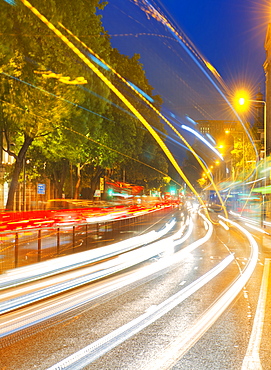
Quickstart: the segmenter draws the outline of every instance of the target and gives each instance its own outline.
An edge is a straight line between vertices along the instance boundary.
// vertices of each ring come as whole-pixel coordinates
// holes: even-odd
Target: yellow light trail
[[[191,190],[195,195],[207,213],[208,211],[205,204],[193,186],[185,175],[181,169],[173,156],[165,144],[149,123],[146,120],[129,101],[125,97],[106,77],[93,63],[89,61],[81,51],[50,22],[34,7],[26,0],[21,0],[22,3],[28,8],[60,38],[81,60],[103,81],[120,99],[140,121],[152,135],[158,143],[176,170],[187,184]]]
[[[156,108],[151,103],[148,99],[147,99],[132,85],[113,68],[88,46],[83,42],[75,35],[63,25],[60,22],[59,24],[64,30],[89,51],[98,59],[118,77],[122,81],[132,89],[159,117],[171,128],[190,150],[206,174],[208,178],[213,186],[218,197],[226,217],[228,217],[227,211],[222,198],[214,181],[211,175],[208,170],[208,169],[194,150],[193,148],[180,133],[162,113]]]

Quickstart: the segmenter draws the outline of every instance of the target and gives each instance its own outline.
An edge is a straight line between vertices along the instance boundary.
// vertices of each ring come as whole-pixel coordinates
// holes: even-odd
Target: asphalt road
[[[126,271],[69,293],[77,295],[84,290],[84,294],[90,295],[116,283],[121,278],[128,279],[133,272],[146,277],[130,284],[101,297],[97,296],[94,300],[83,306],[33,327],[18,335],[5,338],[4,345],[0,350],[0,361],[1,369],[12,370],[48,369],[69,356],[88,346],[92,346],[92,355],[94,359],[91,363],[69,368],[104,369],[186,369],[250,369],[258,369],[260,363],[263,369],[271,369],[269,336],[271,307],[269,286],[263,288],[262,281],[268,281],[269,275],[267,268],[269,264],[269,237],[253,231],[254,237],[260,246],[259,255],[255,270],[248,282],[229,306],[218,314],[214,324],[207,326],[212,322],[214,309],[227,290],[243,273],[251,258],[251,246],[247,239],[233,228],[226,230],[221,225],[215,225],[211,238],[206,242],[201,244],[178,259],[177,256],[188,246],[204,237],[207,233],[206,221],[194,214],[194,228],[190,238],[179,246],[173,248],[169,245],[165,252],[156,256],[150,260]],[[201,286],[191,290],[193,284],[226,261],[229,256],[233,257],[224,268]],[[172,255],[173,259],[170,265],[165,263],[164,267],[149,275],[143,275],[145,268],[162,262]],[[169,310],[167,307],[161,316],[157,317],[160,307],[170,300],[173,302]],[[264,317],[263,329],[250,340],[253,333],[260,325],[259,317]],[[121,329],[128,326],[128,334],[125,341],[125,331]],[[38,311],[39,306],[33,306],[34,314]],[[186,288],[187,294],[184,298],[181,294]],[[138,329],[142,317],[142,328]],[[264,303],[258,308],[258,302]],[[245,359],[249,361],[244,366]]]

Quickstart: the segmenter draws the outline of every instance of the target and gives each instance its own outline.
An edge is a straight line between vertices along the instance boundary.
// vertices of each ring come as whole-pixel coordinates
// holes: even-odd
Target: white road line
[[[84,367],[97,359],[115,347],[139,332],[152,323],[160,318],[198,290],[213,279],[216,276],[229,266],[234,259],[233,255],[228,255],[224,260],[188,286],[184,288],[158,305],[151,306],[145,313],[105,336],[94,342],[54,365],[46,370],[52,370],[71,369],[76,370],[84,368]]]
[[[262,369],[259,353],[261,340],[264,321],[265,310],[267,294],[268,286],[269,268],[271,259],[267,258],[265,260],[263,275],[260,292],[252,330],[247,350],[246,354],[244,358],[242,366],[242,370],[258,370]]]
[[[202,316],[194,323],[192,327],[184,332],[182,336],[171,342],[163,351],[159,357],[143,370],[170,370],[184,355],[205,333],[215,322],[232,302],[234,299],[242,290],[251,276],[256,266],[258,258],[258,246],[256,242],[248,231],[238,224],[221,216],[219,216],[227,222],[239,229],[242,233],[246,235],[251,245],[251,252],[250,261],[244,270],[240,274],[239,278],[231,285],[225,293],[220,296]],[[253,370],[257,370],[257,368],[253,368]]]

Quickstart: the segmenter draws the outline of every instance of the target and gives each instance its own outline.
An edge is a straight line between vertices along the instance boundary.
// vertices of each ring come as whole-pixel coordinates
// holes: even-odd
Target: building
[[[8,166],[12,165],[14,162],[14,157],[11,156],[3,149],[6,148],[6,142],[5,137],[1,131],[0,136],[0,210],[1,210],[5,209],[8,193],[8,184],[5,180],[5,174]]]
[[[270,116],[271,110],[270,111],[271,105],[271,24],[269,24],[267,30],[265,41],[264,45],[266,53],[266,59],[263,66],[265,71],[266,95],[266,145],[267,155],[269,155],[271,151],[271,114]]]

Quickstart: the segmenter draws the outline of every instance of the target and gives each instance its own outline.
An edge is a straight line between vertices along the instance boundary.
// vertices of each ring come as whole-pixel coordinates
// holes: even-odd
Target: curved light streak
[[[160,318],[197,291],[224,270],[234,259],[233,255],[231,254],[225,258],[225,259],[212,269],[195,281],[155,307],[153,307],[140,316],[93,343],[49,368],[46,370],[67,369],[81,369],[85,366],[94,361],[115,347],[139,332]]]
[[[208,214],[208,211],[203,201],[193,186],[183,172],[173,156],[163,141],[148,122],[130,102],[95,65],[71,42],[50,22],[33,6],[26,0],[19,0],[28,8],[50,29],[81,59],[105,84],[109,87],[132,112],[147,129],[153,137],[157,142],[176,170],[183,179],[187,184],[191,190],[205,209]],[[145,98],[146,102],[149,101]]]
[[[0,336],[3,337],[35,324],[50,319],[58,314],[66,312],[88,303],[98,297],[103,296],[118,289],[122,288],[159,272],[160,274],[165,269],[180,262],[194,250],[209,240],[213,231],[213,225],[204,215],[200,214],[210,227],[207,233],[201,238],[183,249],[176,254],[169,254],[165,253],[164,257],[152,264],[144,267],[131,274],[126,274],[122,277],[118,279],[116,283],[112,284],[111,282],[104,288],[99,288],[97,293],[93,296],[84,290],[76,294],[76,296],[70,295],[63,297],[60,301],[57,299],[51,301],[49,310],[46,303],[35,306],[34,316],[32,307],[25,308],[25,312],[22,312],[20,316],[13,317],[1,323],[0,320]],[[173,234],[171,246],[173,247],[179,245],[186,240],[191,235],[193,228],[193,221],[188,217],[185,223],[188,228],[185,234],[181,238],[181,229],[174,236]],[[170,245],[167,242],[167,247]]]
[[[149,99],[145,98],[145,96],[141,94],[139,90],[136,88],[128,81],[124,78],[114,69],[110,66],[96,53],[69,30],[63,25],[60,22],[59,24],[67,33],[73,37],[79,42],[97,58],[104,64],[137,94],[138,94],[145,103],[166,123],[177,135],[185,144],[189,149],[197,160],[211,182],[215,190],[221,204],[224,212],[227,217],[227,211],[222,198],[214,181],[206,166],[198,155],[184,137],[180,133],[162,113],[150,103]],[[175,166],[173,162],[171,162],[177,171],[188,185],[192,191],[196,196],[205,209],[208,214],[208,211],[197,192],[184,174],[181,170],[177,164],[179,169]],[[142,123],[146,126],[139,117],[134,111],[132,111]],[[161,146],[160,142],[158,141],[159,145]],[[129,107],[124,100],[125,104]],[[168,157],[170,161],[172,160]]]
[[[199,139],[206,145],[218,156],[224,161],[224,159],[220,152],[215,148],[201,135],[197,131],[193,129],[188,126],[184,125],[181,125],[181,129],[182,128],[187,131],[188,131],[194,135]]]
[[[167,234],[172,229],[176,222],[174,219],[158,231],[154,231],[144,234],[102,247],[84,252],[77,253],[70,256],[66,256],[60,257],[28,266],[10,270],[0,276],[0,290],[13,287],[57,274],[65,272],[75,268],[81,267],[88,264],[101,261],[105,259],[113,257],[121,253],[127,252],[144,244],[151,243]],[[178,237],[178,232],[176,235],[174,236]]]
[[[19,317],[9,319],[2,322],[0,320],[0,338],[9,335],[22,329],[22,324],[24,328],[33,325],[33,321],[36,323],[46,320],[60,313],[62,313],[80,306],[97,298],[97,295],[93,297],[89,294],[79,292],[76,296],[76,299],[72,296],[63,297],[60,302],[58,299],[55,303],[50,303],[50,311],[45,302],[44,305],[40,303],[35,310],[35,315],[33,316],[31,308],[27,309],[25,313],[22,312]],[[99,298],[100,297],[123,287],[150,276],[166,268],[171,265],[176,263],[175,255],[171,255],[161,259],[157,262],[146,266],[130,274],[124,274],[124,277],[119,278],[115,284],[109,283],[109,288],[103,289],[99,289],[97,293]],[[180,234],[184,232],[183,227],[173,235],[168,238],[165,244],[165,239],[147,247],[150,250],[146,253],[151,254],[157,255],[157,253],[167,250],[170,244],[175,245],[179,245],[190,236],[193,228],[193,222],[188,222],[189,228],[180,240]],[[136,251],[139,258],[142,258],[141,254],[144,252],[144,248]],[[119,258],[123,263],[127,259],[132,260],[124,255]],[[42,283],[38,283],[36,287],[43,287]],[[99,265],[97,268],[97,273],[99,273]],[[179,259],[185,255],[182,254]],[[109,268],[111,262],[107,261],[109,264]],[[205,236],[202,241],[206,240]],[[48,286],[51,285],[49,280]],[[45,298],[44,293],[42,298]],[[34,298],[33,296],[29,298]]]
[[[258,258],[258,246],[255,240],[247,230],[236,223],[219,215],[219,218],[235,227],[241,231],[241,233],[245,234],[251,245],[251,253],[250,260],[240,276],[234,281],[228,289],[201,317],[189,330],[185,331],[183,336],[174,341],[167,347],[167,351],[164,351],[160,358],[147,369],[145,370],[167,370],[172,368],[203,335],[210,328],[229,306],[247,283],[253,272],[256,266]]]
[[[169,20],[150,4],[148,0],[144,0],[142,5],[139,4],[139,0],[134,0],[135,3],[147,14],[163,24],[169,31],[183,48],[211,83],[226,102],[238,119],[242,126],[254,149],[256,158],[258,158],[258,152],[255,144],[245,124],[232,105],[217,83],[213,80],[212,75],[225,89],[225,85],[221,77],[213,65],[204,58],[195,48],[191,46],[191,41],[189,40],[190,44],[183,37],[169,21]],[[211,75],[207,72],[206,67],[211,73]]]

